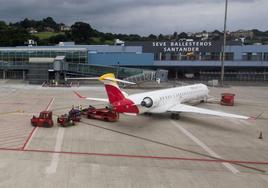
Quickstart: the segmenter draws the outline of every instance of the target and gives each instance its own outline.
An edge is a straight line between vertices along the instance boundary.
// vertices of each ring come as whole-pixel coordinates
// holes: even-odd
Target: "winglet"
[[[261,112],[260,114],[255,117],[250,117],[249,120],[256,120],[260,118],[264,112]]]
[[[86,97],[83,96],[78,93],[79,92],[73,91],[79,98],[85,99]]]

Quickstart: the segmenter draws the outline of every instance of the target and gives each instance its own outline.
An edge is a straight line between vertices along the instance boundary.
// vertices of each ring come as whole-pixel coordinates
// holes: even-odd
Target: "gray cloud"
[[[156,0],[152,1],[146,0],[58,0],[0,0],[0,19],[14,22],[25,18],[40,19],[49,16],[53,17],[57,21],[72,24],[76,21],[82,21],[90,23],[94,27],[105,32],[149,34],[169,33],[185,31],[190,31],[212,30],[217,29],[222,30],[225,0]],[[267,16],[268,0],[229,0],[228,27],[230,30],[239,29],[245,29],[258,28],[264,30],[268,29],[265,19]]]

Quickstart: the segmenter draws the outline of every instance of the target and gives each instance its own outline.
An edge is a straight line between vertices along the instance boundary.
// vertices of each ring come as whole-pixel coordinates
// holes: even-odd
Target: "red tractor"
[[[39,127],[44,127],[49,128],[53,126],[54,124],[52,117],[52,111],[42,111],[41,113],[40,111],[39,117],[33,116],[31,120],[31,122],[32,126]]]

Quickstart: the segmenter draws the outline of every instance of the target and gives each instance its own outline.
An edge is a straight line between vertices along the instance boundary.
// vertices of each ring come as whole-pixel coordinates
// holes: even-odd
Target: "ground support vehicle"
[[[113,110],[106,108],[98,108],[98,109],[91,106],[90,107],[82,110],[82,114],[86,116],[89,119],[96,119],[110,122],[114,122],[118,120],[119,118],[119,113],[118,113]]]
[[[81,118],[81,110],[73,108],[69,111],[69,118],[74,121],[76,122],[80,122]]]
[[[40,111],[39,117],[33,116],[31,120],[31,122],[32,126],[39,127],[44,127],[49,128],[53,126],[54,124],[52,117],[52,111],[42,111],[41,113]]]
[[[75,121],[72,120],[68,114],[63,114],[65,115],[62,115],[57,118],[57,122],[59,126],[65,127],[69,126],[73,126],[75,125]]]

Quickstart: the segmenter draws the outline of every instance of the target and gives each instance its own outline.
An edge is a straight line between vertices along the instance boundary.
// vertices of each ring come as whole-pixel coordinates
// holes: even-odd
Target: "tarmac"
[[[268,86],[238,86],[226,88],[210,88],[210,95],[216,97],[208,103],[194,104],[200,107],[255,117],[262,113],[257,120],[240,120],[193,114],[181,113],[181,120],[172,120],[169,114],[132,116],[120,115],[119,121],[111,123],[90,119],[84,119],[75,126],[64,128],[56,126],[57,116],[68,112],[72,105],[83,106],[94,105],[98,107],[105,106],[105,104],[79,99],[72,91],[77,91],[84,96],[105,98],[106,94],[102,85],[67,88],[44,88],[38,86],[23,84],[12,84],[0,83],[0,187],[31,187],[61,187],[66,188],[97,187],[199,187],[209,188],[219,187],[256,187],[268,188]],[[35,128],[30,125],[30,120],[33,115],[38,115],[41,110],[53,110],[55,126],[51,128]],[[235,106],[221,106],[217,102],[222,92],[230,92],[235,93]],[[140,89],[126,89],[126,93],[136,93],[144,91]],[[263,138],[259,139],[260,131]]]

